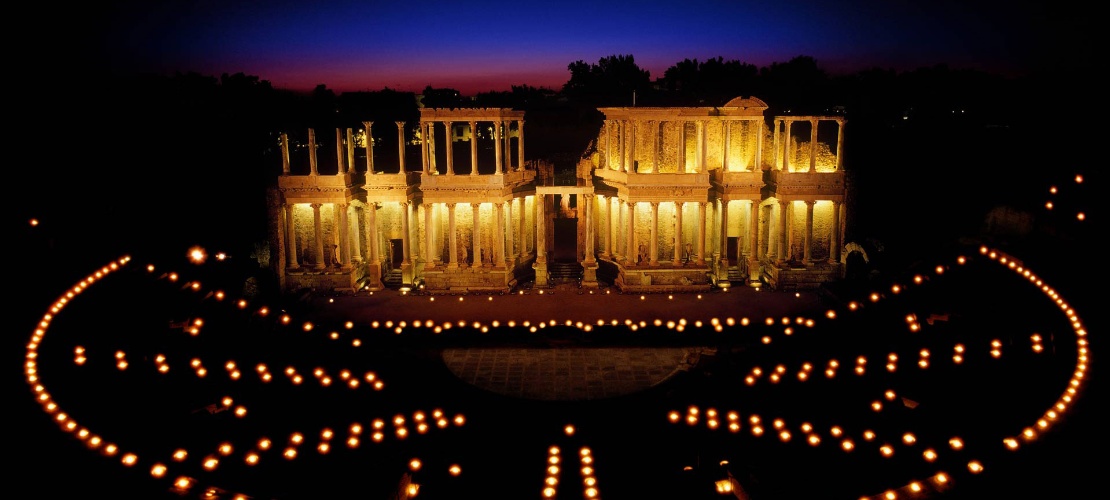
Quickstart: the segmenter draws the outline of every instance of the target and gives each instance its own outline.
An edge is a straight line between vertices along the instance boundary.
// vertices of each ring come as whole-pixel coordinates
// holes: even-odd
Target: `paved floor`
[[[463,381],[501,395],[540,400],[589,400],[616,397],[647,389],[668,379],[677,372],[693,368],[696,364],[698,348],[649,347],[598,347],[590,348],[526,349],[518,348],[475,348],[445,349],[442,353],[443,360],[449,370]]]
[[[698,294],[622,294],[613,289],[586,290],[573,287],[560,287],[543,291],[531,290],[521,294],[411,295],[392,290],[348,296],[309,298],[315,321],[350,321],[357,325],[391,322],[394,328],[402,320],[409,329],[414,323],[440,325],[449,323],[456,327],[524,325],[566,326],[568,319],[572,325],[622,324],[653,325],[657,320],[664,324],[734,322],[819,316],[830,307],[830,301],[814,292],[775,292],[746,287]],[[589,400],[609,398],[638,392],[660,384],[679,372],[696,368],[699,354],[708,348],[697,346],[637,346],[634,341],[619,345],[589,346],[590,332],[570,329],[574,334],[546,333],[537,336],[539,346],[522,346],[517,343],[490,346],[487,338],[478,346],[455,346],[443,349],[441,355],[446,368],[461,380],[486,390],[506,396],[540,400]]]

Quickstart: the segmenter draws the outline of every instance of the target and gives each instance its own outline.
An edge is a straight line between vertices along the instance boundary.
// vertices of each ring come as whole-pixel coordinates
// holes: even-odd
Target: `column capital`
[[[395,123],[399,130],[400,129],[404,130],[403,129],[406,124],[406,122],[404,121],[395,121]]]

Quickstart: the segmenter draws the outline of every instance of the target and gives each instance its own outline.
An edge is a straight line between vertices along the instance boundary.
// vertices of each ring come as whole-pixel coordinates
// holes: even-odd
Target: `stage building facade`
[[[596,138],[582,154],[572,177],[554,174],[552,163],[525,159],[525,112],[502,108],[421,109],[418,129],[407,135],[405,122],[396,122],[397,141],[373,141],[368,121],[360,131],[336,129],[334,159],[322,168],[314,129],[296,146],[282,133],[282,172],[270,194],[272,262],[284,292],[306,289],[341,293],[390,287],[418,289],[428,293],[508,292],[522,286],[542,288],[569,281],[583,287],[612,286],[624,292],[695,292],[735,286],[767,286],[773,289],[810,289],[842,277],[847,185],[843,167],[844,117],[828,116],[765,116],[768,106],[756,97],[737,98],[719,107],[637,107],[599,108],[605,118]]]

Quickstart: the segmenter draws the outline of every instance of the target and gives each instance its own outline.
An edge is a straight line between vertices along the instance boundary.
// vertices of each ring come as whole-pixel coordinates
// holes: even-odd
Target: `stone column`
[[[613,237],[614,241],[613,245],[616,250],[627,249],[627,244],[622,247],[620,243],[620,231],[624,228],[627,218],[624,214],[620,200],[614,197],[614,202],[616,206],[617,213],[616,214],[616,224],[613,230]],[[614,258],[621,256],[621,260],[628,261],[627,253],[623,253],[619,255],[614,253]],[[625,235],[627,235],[627,230],[625,230]]]
[[[698,222],[697,235],[697,256],[696,265],[700,267],[705,265],[705,208],[706,202],[698,202],[697,205],[698,208],[697,213]]]
[[[370,264],[380,264],[382,254],[379,247],[379,239],[376,217],[377,205],[372,202],[367,204],[366,216],[367,220],[366,234],[368,245]]]
[[[433,218],[433,204],[429,203],[423,203],[425,234],[425,269],[433,268],[435,265],[435,255],[434,251],[435,245]]]
[[[494,122],[494,128],[495,162],[495,174],[500,175],[503,173],[502,142],[501,144],[501,130],[502,122],[499,120]]]
[[[309,157],[310,175],[314,176],[318,175],[318,170],[316,149],[315,132],[311,127],[308,131],[308,141]]]
[[[625,155],[626,149],[626,136],[625,132],[626,128],[626,120],[618,120],[617,125],[618,160],[618,171],[627,172],[626,159]]]
[[[840,214],[840,207],[841,203],[834,200],[832,210],[832,220],[830,226],[830,235],[829,250],[830,248],[828,263],[834,264],[840,261],[840,249],[842,245],[840,243],[839,224]]]
[[[429,175],[434,172],[429,167],[430,163],[429,158],[429,138],[428,123],[423,121],[419,122],[421,162],[422,166],[421,170],[424,175]]]
[[[616,197],[612,197],[607,200],[606,214],[605,243],[605,252],[613,261],[617,260],[614,252],[616,235],[616,228],[619,223],[619,207]],[[614,215],[614,206],[617,206],[617,213]]]
[[[651,121],[652,125],[653,145],[653,153],[652,160],[653,162],[652,173],[660,173],[659,152],[660,147],[659,143],[661,126],[659,120]]]
[[[362,121],[365,128],[366,144],[365,148],[366,150],[366,184],[369,184],[369,177],[374,174],[373,150],[372,121]]]
[[[723,122],[722,166],[722,172],[729,172],[730,139],[732,122],[727,120]]]
[[[721,200],[720,214],[721,224],[720,233],[719,250],[721,279],[727,279],[727,272],[729,265],[729,257],[727,253],[728,229],[728,205],[729,201],[726,198]]]
[[[757,198],[749,202],[751,208],[748,217],[748,240],[751,247],[748,251],[748,262],[759,262],[759,199]]]
[[[789,204],[788,202],[780,200],[779,202],[780,206],[779,216],[780,214],[779,233],[780,231],[778,246],[776,250],[776,258],[780,263],[789,258],[788,236],[789,230],[787,223],[788,208]]]
[[[838,130],[836,154],[836,169],[839,171],[843,170],[843,158],[842,149],[844,134],[844,128],[846,121],[838,118],[837,122],[838,126]]]
[[[413,276],[411,256],[410,253],[411,244],[410,240],[411,236],[410,231],[410,211],[412,203],[407,201],[400,204],[401,211],[402,231],[402,250],[403,258],[401,266],[402,274],[402,283],[411,285]]]
[[[435,121],[427,122],[427,127],[428,131],[427,136],[427,153],[428,165],[427,170],[431,175],[439,175],[436,158],[435,137]]]
[[[340,242],[339,243],[340,256],[338,260],[342,268],[349,268],[351,263],[351,248],[349,234],[349,221],[347,212],[349,205],[345,204],[336,204],[335,208],[338,212],[339,223],[338,225]]]
[[[805,230],[804,237],[803,260],[808,268],[812,263],[812,247],[813,219],[814,200],[805,200],[806,209]]]
[[[399,164],[399,173],[403,174],[406,170],[405,159],[405,140],[404,135],[405,121],[397,121],[395,122],[398,132],[398,142]]]
[[[652,216],[650,230],[649,260],[648,265],[651,266],[658,266],[658,214],[659,202],[650,202],[651,212]]]
[[[282,175],[290,175],[291,171],[290,164],[290,159],[288,135],[284,132],[280,134],[280,142],[282,162]]]
[[[791,146],[790,148],[791,136],[790,131],[792,123],[791,119],[784,122],[785,128],[782,143],[782,152],[783,156],[782,169],[785,172],[789,172],[790,154]]]
[[[377,205],[372,202],[367,204],[366,209],[366,234],[369,257],[367,273],[371,280],[369,288],[373,290],[379,290],[383,288],[381,281],[381,252],[379,246],[380,237],[379,237],[376,217]]]
[[[362,259],[360,247],[360,239],[358,230],[359,222],[358,212],[356,208],[354,217],[350,217],[348,213],[348,221],[346,225],[349,236],[353,234],[354,240],[350,246],[351,252],[351,263],[361,263]]]
[[[285,204],[286,226],[286,242],[288,257],[288,262],[287,267],[294,269],[299,269],[298,255],[297,251],[295,221],[295,204]]]
[[[504,268],[506,264],[505,257],[504,203],[494,203],[495,221],[496,228],[493,240],[494,248],[492,258],[492,262],[494,266]]]
[[[762,132],[764,125],[764,121],[762,117],[757,120],[756,119],[754,124],[756,139],[754,163],[751,170],[754,172],[762,170],[762,158],[764,138],[763,137]]]
[[[536,238],[536,244],[537,262],[546,262],[546,239],[545,234],[546,230],[545,209],[545,201],[546,195],[537,194],[534,203]]]
[[[527,231],[527,222],[528,218],[526,215],[527,210],[526,201],[526,197],[521,197],[520,200],[519,234],[520,246],[520,254],[522,259],[526,256],[529,250],[528,245],[530,241]]]
[[[470,152],[471,168],[470,175],[478,175],[477,145],[478,135],[477,123],[472,119],[469,123],[471,135],[470,136]]]
[[[626,260],[632,265],[637,265],[638,257],[638,248],[635,227],[635,214],[636,202],[627,202],[628,211],[627,244],[627,249]]]
[[[707,139],[706,134],[707,122],[704,120],[700,120],[696,122],[697,132],[697,139],[698,143],[697,148],[697,157],[695,162],[696,168],[696,173],[702,173],[706,171]]]
[[[638,120],[632,119],[630,125],[631,131],[630,136],[628,172],[638,172],[638,164],[636,158],[636,147],[638,127]]]
[[[585,255],[584,260],[587,265],[593,265],[596,261],[594,249],[594,211],[595,195],[583,195],[586,223],[586,232]]]
[[[326,265],[324,257],[324,246],[322,228],[321,213],[320,215],[321,204],[317,203],[313,203],[311,206],[313,210],[314,222],[315,252],[316,250],[314,269],[324,269]]]
[[[481,232],[479,216],[480,216],[480,203],[470,203],[472,210],[472,222],[471,245],[471,254],[470,258],[472,267],[478,267],[482,265],[481,242]]]
[[[457,246],[458,238],[456,222],[456,203],[448,203],[447,205],[448,209],[449,255],[448,269],[455,269],[459,268]]]
[[[345,153],[345,149],[343,145],[343,140],[342,129],[336,127],[336,142],[337,164],[337,174],[335,175],[342,176],[346,170]]]
[[[504,205],[507,212],[506,217],[507,230],[506,233],[507,241],[506,248],[508,253],[507,260],[511,262],[515,261],[517,253],[516,254],[514,233],[515,229],[513,223],[513,205],[516,201],[515,197],[509,201],[510,202]]]
[[[750,206],[749,240],[748,244],[749,248],[748,263],[749,281],[759,281],[759,246],[758,244],[760,199],[751,199]]]
[[[453,154],[453,121],[446,121],[444,124],[446,129],[445,136],[446,170],[446,175],[454,175]]]
[[[511,134],[511,121],[502,122],[503,132],[502,130],[503,150],[503,172],[509,172],[513,171],[512,161]]]
[[[517,122],[518,126],[518,171],[522,171],[525,170],[524,141],[523,126],[525,122],[524,120],[520,120]]]
[[[676,127],[678,131],[677,152],[677,173],[686,173],[686,122],[685,120],[678,120],[676,123]]]
[[[354,163],[354,142],[353,130],[350,128],[346,128],[346,152],[347,172],[353,174],[356,170]]]
[[[811,127],[811,138],[809,146],[810,150],[810,159],[808,172],[816,172],[817,142],[818,119],[810,119]]]
[[[600,167],[608,169],[609,167],[609,157],[611,153],[610,124],[610,119],[603,119],[603,123],[601,131],[604,138],[604,153],[600,155]]]
[[[674,250],[672,258],[672,264],[677,267],[681,264],[681,258],[683,249],[682,242],[682,216],[683,202],[679,201],[675,201],[674,244]]]
[[[536,258],[532,268],[535,270],[535,285],[543,287],[548,285],[546,250],[546,239],[545,235],[546,229],[545,200],[545,196],[537,193],[534,200],[534,220],[536,235]]]
[[[771,170],[782,170],[782,163],[780,157],[782,149],[780,146],[780,129],[782,125],[782,120],[778,119],[774,119],[772,154],[772,161]]]

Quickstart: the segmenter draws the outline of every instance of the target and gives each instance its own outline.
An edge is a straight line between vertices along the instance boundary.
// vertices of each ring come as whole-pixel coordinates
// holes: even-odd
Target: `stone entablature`
[[[733,197],[741,197],[746,199],[754,196],[758,197],[762,189],[765,185],[763,179],[763,171],[727,172],[720,170],[712,171],[711,182],[714,187],[719,193]]]
[[[772,171],[771,176],[774,195],[781,199],[789,201],[804,199],[819,199],[843,202],[845,190],[845,175],[843,171],[831,172],[786,172],[778,170]]]

